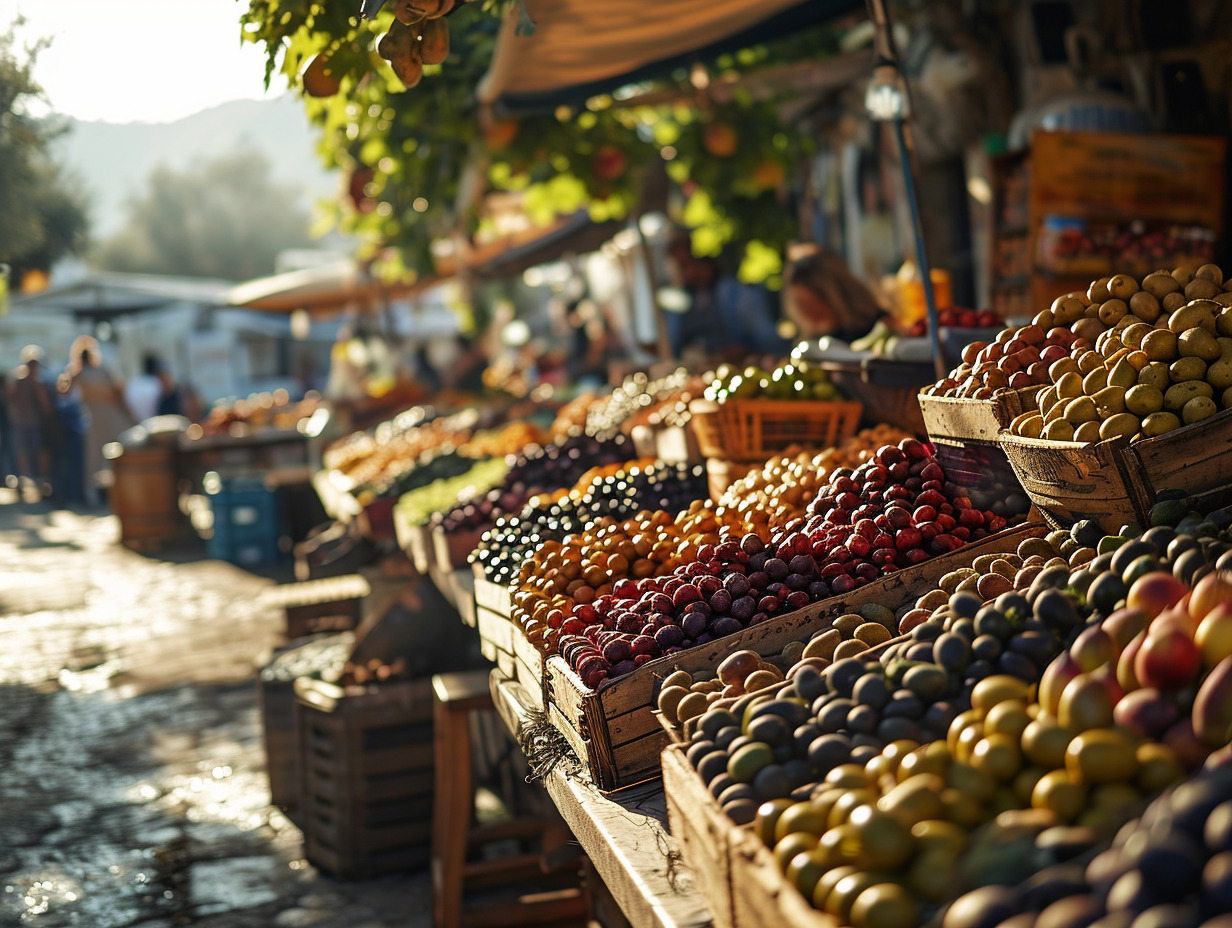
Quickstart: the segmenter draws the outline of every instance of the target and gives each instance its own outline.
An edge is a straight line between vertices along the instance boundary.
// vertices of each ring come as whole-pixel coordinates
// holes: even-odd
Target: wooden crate
[[[483,578],[477,569],[475,576],[475,609],[477,616],[481,650],[485,658],[494,662],[506,677],[517,680],[525,690],[535,708],[543,710],[545,706],[545,655],[530,642],[523,631],[512,619],[511,590]]]
[[[838,445],[855,433],[863,412],[863,404],[851,401],[771,400],[767,399],[730,399],[722,404],[703,399],[690,402],[690,425],[703,456],[741,461],[763,461],[793,445],[820,449]]]
[[[1039,408],[1036,399],[1040,386],[1018,390],[1004,390],[987,400],[934,396],[919,394],[918,400],[927,434],[933,443],[961,444],[972,443],[995,444],[1001,431],[1017,416],[1026,411]]]
[[[262,599],[266,604],[282,608],[285,618],[285,638],[292,640],[313,634],[351,630],[359,623],[362,599],[370,593],[370,584],[358,573],[301,582],[281,584],[265,594]]]
[[[338,877],[362,879],[426,865],[430,855],[434,782],[433,697],[430,678],[361,687],[343,687],[304,677],[295,681],[295,723],[301,754],[301,810],[305,857],[318,867]]]
[[[762,462],[740,462],[718,458],[709,458],[706,462],[708,488],[710,499],[717,503],[729,486],[746,475]]]
[[[1081,519],[1091,519],[1111,534],[1130,521],[1149,526],[1149,512],[1162,490],[1181,490],[1202,507],[1213,508],[1232,501],[1232,411],[1226,411],[1157,437],[1130,443],[1121,437],[1090,444],[1050,441],[1002,434],[1000,442],[1024,489],[1047,519],[1057,526],[1066,527]]]
[[[410,557],[415,568],[421,575],[428,575],[435,563],[435,550],[432,544],[429,528],[425,525],[410,525],[400,518],[397,509],[395,509],[395,520],[396,532],[399,545]]]
[[[838,919],[814,908],[782,874],[770,850],[752,832],[729,823],[727,843],[732,892],[732,913],[731,928],[782,928],[785,924],[797,928],[840,928]]]
[[[436,564],[443,569],[449,571],[469,568],[469,555],[478,546],[484,530],[465,530],[448,534],[440,526],[430,529],[430,535]]]
[[[396,502],[395,497],[380,497],[365,505],[356,516],[356,522],[360,532],[364,537],[378,544],[396,542],[396,537],[393,513]]]
[[[725,816],[686,756],[687,745],[673,744],[662,750],[661,765],[669,828],[683,858],[693,875],[697,891],[704,898],[716,928],[729,928],[733,924],[730,837],[736,826]]]
[[[726,816],[686,757],[687,745],[671,745],[662,754],[663,782],[671,831],[702,895],[706,898],[715,928],[781,928],[785,925],[804,928],[839,928],[837,920],[815,909],[782,875],[771,853],[749,829],[737,826]]]
[[[834,596],[684,652],[653,660],[622,677],[602,683],[597,690],[587,688],[562,656],[552,655],[544,666],[549,718],[588,766],[600,791],[613,791],[659,775],[659,755],[670,739],[652,712],[662,680],[675,670],[713,669],[731,651],[747,648],[764,655],[778,653],[788,642],[804,639],[828,626],[832,619],[873,601],[895,609],[934,589],[939,578],[957,567],[969,565],[979,554],[1013,552],[1024,539],[1045,534],[1044,523],[1034,522],[1017,526],[918,565],[896,571],[842,596]]]

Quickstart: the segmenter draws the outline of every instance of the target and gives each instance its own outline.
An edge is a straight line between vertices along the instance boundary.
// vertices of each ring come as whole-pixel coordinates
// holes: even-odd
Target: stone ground
[[[280,639],[282,615],[261,604],[261,593],[274,582],[217,561],[149,559],[118,546],[118,522],[108,514],[60,511],[0,488],[0,926],[123,928],[316,926],[338,928],[430,925],[431,885],[424,872],[363,882],[336,882],[303,860],[300,832],[269,803],[253,669]]]

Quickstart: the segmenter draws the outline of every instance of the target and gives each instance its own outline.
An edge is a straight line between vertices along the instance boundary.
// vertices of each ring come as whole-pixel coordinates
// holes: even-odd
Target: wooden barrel
[[[190,525],[178,506],[178,476],[175,447],[162,445],[125,448],[111,459],[113,473],[109,494],[109,506],[119,519],[121,528],[121,543],[136,550],[154,550],[174,541],[181,540],[189,534]]]

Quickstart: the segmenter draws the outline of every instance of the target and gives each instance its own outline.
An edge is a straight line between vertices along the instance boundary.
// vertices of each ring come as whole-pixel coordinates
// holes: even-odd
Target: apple
[[[1211,668],[1232,654],[1232,601],[1226,600],[1217,604],[1204,615],[1195,631],[1195,641],[1201,651],[1204,666]]]

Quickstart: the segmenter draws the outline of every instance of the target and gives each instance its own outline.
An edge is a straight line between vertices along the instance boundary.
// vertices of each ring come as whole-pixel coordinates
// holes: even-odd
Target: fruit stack
[[[586,602],[532,603],[530,611],[543,610],[548,629],[559,631],[558,648],[588,688],[629,673],[649,661],[736,632],[830,596],[846,594],[893,571],[948,552],[1007,526],[1006,518],[973,507],[965,489],[950,482],[928,448],[912,438],[886,446],[854,470],[836,469],[808,508],[808,515],[788,523],[766,538],[756,534],[722,530],[679,560],[668,573],[619,579],[607,593],[591,587]],[[518,587],[535,593],[538,561],[531,559],[521,569]],[[544,640],[550,646],[554,636],[548,633]]]
[[[1073,330],[1094,319],[1105,329],[1092,340],[1080,337],[1073,342],[1069,353],[1051,360],[1047,369],[1049,385],[1038,396],[1039,411],[1023,413],[1011,423],[1011,433],[1025,437],[1088,443],[1119,437],[1130,440],[1158,436],[1232,408],[1232,291],[1222,290],[1223,272],[1215,265],[1204,265],[1190,277],[1188,271],[1156,271],[1139,282],[1123,274],[1093,283],[1088,293],[1075,293],[1059,299],[1052,312],[1062,323],[1078,313]]]
[[[1120,831],[1150,797],[1181,782],[1199,768],[1232,766],[1232,511],[1208,517],[1185,511],[1177,523],[1105,537],[1090,523],[1022,543],[1016,564],[983,563],[946,592],[925,597],[919,608],[937,603],[927,619],[916,616],[908,639],[883,648],[877,659],[804,657],[786,672],[786,683],[709,706],[693,720],[687,759],[733,822],[748,823],[787,881],[817,908],[856,928],[912,926],[938,916],[948,925],[1136,925],[1135,915],[1163,904],[1184,910],[1155,913],[1148,925],[1197,925],[1217,911],[1226,879],[1221,859],[1208,879],[1202,871],[1226,849],[1217,825],[1208,843],[1202,824],[1186,824],[1232,798],[1232,781],[1218,773],[1219,787],[1182,785],[1142,820],[1142,832]],[[1110,843],[1115,852],[1070,871],[1062,887],[1034,871],[1063,860],[1086,861]],[[1188,870],[1176,882],[1144,870],[1156,859]],[[729,675],[749,670],[745,690],[763,668],[746,661]],[[1065,918],[1048,906],[1070,896]],[[1015,888],[975,889],[989,883],[1011,884]],[[732,892],[741,892],[737,866]]]

